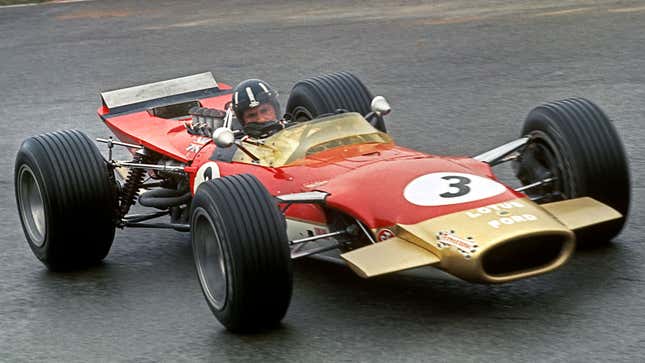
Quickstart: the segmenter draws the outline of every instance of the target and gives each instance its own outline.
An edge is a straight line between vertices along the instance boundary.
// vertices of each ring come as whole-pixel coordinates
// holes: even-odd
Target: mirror
[[[380,116],[384,116],[390,113],[391,112],[391,108],[387,100],[382,96],[375,96],[371,103],[371,109],[376,115]]]
[[[220,127],[215,130],[212,135],[213,140],[217,147],[227,148],[234,144],[235,139],[234,136],[233,131],[228,128],[224,127]]]

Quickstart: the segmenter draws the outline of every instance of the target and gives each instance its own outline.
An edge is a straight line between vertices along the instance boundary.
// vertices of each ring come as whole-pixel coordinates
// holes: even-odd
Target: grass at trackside
[[[47,0],[0,0],[0,6],[5,5],[25,4],[28,3],[38,3],[46,1]]]

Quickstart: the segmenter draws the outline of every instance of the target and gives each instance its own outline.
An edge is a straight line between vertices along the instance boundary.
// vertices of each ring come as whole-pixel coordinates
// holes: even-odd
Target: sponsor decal
[[[210,138],[204,137],[199,137],[195,139],[187,146],[186,150],[189,152],[197,153],[203,146],[211,140]]]
[[[186,151],[189,152],[196,153],[201,149],[201,145],[197,145],[192,143],[186,147]]]
[[[439,206],[465,203],[492,197],[503,193],[508,190],[504,185],[488,178],[472,174],[452,172],[440,172],[427,174],[416,178],[409,183],[404,189],[403,194],[405,199],[410,203],[421,206]]]
[[[198,138],[193,140],[193,143],[200,145],[204,145],[210,141],[211,141],[211,139],[207,137],[198,137]]]
[[[518,223],[535,221],[539,218],[531,214],[523,214],[521,215],[514,215],[493,220],[489,221],[488,224],[490,227],[497,229],[505,225],[510,225]]]
[[[390,230],[386,228],[379,230],[377,234],[377,240],[380,241],[384,241],[391,238],[395,236],[393,232]]]
[[[463,238],[455,234],[454,229],[449,231],[439,231],[436,235],[437,243],[437,247],[440,249],[453,247],[459,252],[467,259],[471,259],[471,254],[477,252],[478,246],[472,237]]]
[[[525,208],[527,205],[519,201],[510,201],[508,202],[500,203],[478,208],[465,212],[468,217],[475,219],[484,216],[498,216],[503,218],[489,220],[487,223],[490,227],[497,229],[505,225],[510,225],[518,223],[535,221],[538,219],[535,215],[529,214],[521,214],[513,215],[511,210]]]
[[[495,213],[501,216],[508,215],[510,214],[509,209],[522,208],[527,206],[521,202],[517,201],[510,201],[508,202],[500,203],[478,208],[470,211],[466,211],[466,215],[471,218],[476,218],[494,213]]]

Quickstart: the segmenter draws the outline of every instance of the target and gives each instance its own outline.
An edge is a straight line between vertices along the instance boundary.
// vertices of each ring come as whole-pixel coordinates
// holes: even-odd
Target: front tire
[[[522,130],[522,136],[529,136],[530,140],[515,164],[516,174],[524,185],[549,177],[554,178],[554,182],[535,190],[543,202],[589,196],[610,206],[622,214],[622,218],[585,229],[576,233],[579,244],[583,245],[608,241],[617,235],[624,226],[630,203],[630,181],[627,157],[617,131],[605,113],[594,103],[583,98],[571,98],[542,105],[532,110],[527,117]]]
[[[52,270],[67,270],[94,264],[102,260],[108,253],[114,239],[117,204],[116,188],[107,165],[95,144],[82,132],[74,130],[65,130],[28,138],[22,143],[16,158],[14,174],[16,199],[22,227],[29,245],[36,257]]]
[[[286,232],[286,223],[273,198],[255,176],[245,174],[220,178],[200,185],[191,204],[191,223],[193,252],[197,273],[202,291],[210,309],[219,321],[228,329],[235,332],[248,332],[272,327],[278,324],[286,313],[292,295],[292,267]]]

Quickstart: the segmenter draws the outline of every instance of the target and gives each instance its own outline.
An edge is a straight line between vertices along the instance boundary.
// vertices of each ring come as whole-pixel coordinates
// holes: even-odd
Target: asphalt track
[[[207,1],[180,2],[102,1],[0,8],[0,200],[0,361],[299,361],[608,361],[643,361],[645,342],[645,265],[643,216],[645,164],[645,3],[634,1],[487,1],[461,0],[418,3],[340,1],[313,3],[308,1],[217,4]],[[342,266],[311,260],[295,263],[295,289],[291,307],[280,330],[242,337],[225,332],[212,316],[203,300],[193,268],[189,236],[180,232],[128,230],[118,232],[113,249],[103,265],[79,273],[49,273],[28,250],[18,219],[13,194],[13,162],[22,138],[55,129],[78,128],[97,138],[109,133],[95,115],[100,91],[211,70],[222,82],[234,83],[253,76],[267,80],[280,90],[282,102],[296,79],[342,69],[358,74],[374,93],[387,96],[394,109],[387,122],[391,135],[402,145],[433,153],[471,155],[518,136],[522,120],[529,110],[542,102],[578,95],[598,102],[614,120],[630,156],[633,184],[633,205],[626,230],[607,247],[581,251],[562,269],[544,276],[498,286],[473,285],[432,270],[418,270],[364,281]]]

